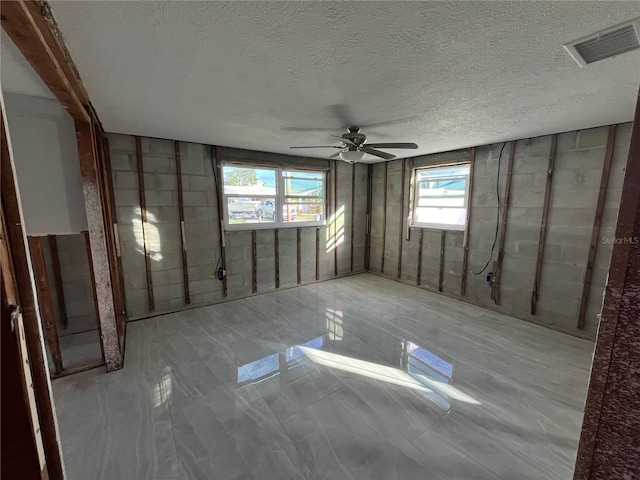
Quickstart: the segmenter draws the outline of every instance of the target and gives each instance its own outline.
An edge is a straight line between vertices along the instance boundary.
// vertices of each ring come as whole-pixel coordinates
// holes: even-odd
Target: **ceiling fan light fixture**
[[[361,161],[365,158],[366,154],[365,152],[357,150],[349,150],[347,151],[342,151],[339,155],[342,160],[349,162],[356,162]]]

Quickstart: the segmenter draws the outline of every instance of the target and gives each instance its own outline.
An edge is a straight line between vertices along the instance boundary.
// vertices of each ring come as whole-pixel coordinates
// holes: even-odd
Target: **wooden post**
[[[352,162],[351,167],[351,207],[350,230],[350,272],[352,273],[354,269],[354,243],[355,221],[355,180],[356,164]]]
[[[141,221],[143,237],[143,246],[145,258],[146,278],[147,282],[148,304],[150,312],[154,312],[155,308],[152,274],[151,268],[150,245],[145,192],[143,158],[141,146],[141,140],[139,136],[135,136],[136,147],[137,169],[139,191],[141,214]]]
[[[92,257],[89,233],[88,231],[83,231],[82,234],[84,238],[85,245],[87,258],[88,267],[90,275],[92,287],[92,293],[94,304],[94,309],[96,317],[97,329],[98,329],[99,337],[102,338],[101,325],[99,319],[99,314],[98,297],[96,288],[96,284],[93,260]],[[104,362],[105,356],[104,349],[101,341],[100,343],[102,359]]]
[[[297,245],[297,284],[301,284],[301,245],[302,241],[301,238],[302,232],[302,228],[297,228],[296,247]]]
[[[446,234],[446,230],[441,230],[440,260],[439,271],[439,278],[438,289],[441,293],[443,290],[444,272],[445,250]]]
[[[190,304],[190,294],[188,268],[187,248],[184,211],[182,174],[181,167],[181,162],[180,141],[174,141],[175,149],[176,170],[178,194],[178,203],[182,252],[183,287],[185,304]]]
[[[213,147],[212,153],[215,157],[215,169],[217,169],[218,175],[217,173],[218,184],[216,185],[218,202],[218,218],[220,227],[221,241],[221,250],[220,255],[222,268],[226,269],[226,235],[224,225],[224,208],[223,204],[224,200],[223,191],[222,192],[224,181],[222,164],[217,151],[217,147]],[[223,297],[227,297],[228,293],[228,287],[227,276],[225,275],[222,280],[223,286]]]
[[[616,132],[616,125],[611,125],[609,128],[608,138],[599,191],[591,239],[586,268],[577,326],[580,330],[584,328],[587,308],[589,300],[593,271],[599,240],[600,230],[606,199],[611,166],[613,155]]]
[[[48,237],[50,250],[52,261],[53,273],[55,284],[57,301],[60,314],[60,318],[63,330],[68,328],[68,322],[63,286],[59,256],[57,244],[57,239],[56,235],[49,235]]]
[[[413,203],[415,180],[415,171],[413,167],[414,159],[410,158],[408,161],[409,165],[409,186],[407,200],[407,215],[405,216],[406,224],[406,240],[409,241],[411,240],[411,233],[412,215],[414,206]]]
[[[468,185],[468,198],[463,241],[463,258],[461,280],[461,296],[466,296],[466,284],[468,272],[468,263],[469,241],[471,218],[473,188],[476,152],[476,147],[472,147],[470,155],[470,165]]]
[[[316,238],[315,261],[315,271],[316,281],[320,281],[320,229],[316,227]]]
[[[338,163],[334,162],[334,173],[333,177],[334,185],[333,193],[334,215],[334,275],[337,276],[339,271],[338,264],[339,260],[338,251],[338,192],[337,194],[338,186]],[[344,224],[344,217],[343,218],[343,226]],[[344,209],[342,214],[344,215]]]
[[[94,270],[96,280],[95,284],[99,301],[98,315],[101,327],[101,337],[107,372],[122,368],[122,355],[119,341],[108,253],[104,225],[100,187],[98,183],[98,168],[95,145],[95,137],[92,131],[92,125],[81,122],[76,122],[76,131],[80,164],[80,169],[83,180],[83,189],[85,200],[85,209],[87,217]]]
[[[252,293],[257,293],[257,238],[257,234],[256,230],[252,230]]]
[[[117,278],[117,282],[120,293],[121,302],[120,307],[119,335],[122,337],[124,334],[124,323],[127,315],[126,306],[126,293],[124,285],[124,279],[118,227],[115,201],[114,197],[113,180],[110,157],[109,143],[107,137],[102,137],[102,144],[104,151],[105,177],[108,189],[110,193],[111,211],[111,216],[110,220],[112,225],[113,244],[115,252],[115,273],[114,278]]]
[[[557,134],[553,134],[551,140],[551,144],[547,174],[544,200],[539,239],[535,276],[533,290],[531,300],[531,314],[535,316],[539,292],[540,282],[543,264],[544,249],[546,237],[546,230],[550,206],[552,182],[553,173],[555,165],[557,141]]]
[[[511,143],[510,154],[508,164],[505,191],[502,209],[502,219],[499,244],[497,260],[495,266],[494,272],[495,280],[491,287],[491,297],[497,305],[500,303],[500,285],[502,265],[504,256],[504,250],[507,226],[508,212],[510,197],[511,183],[515,153],[516,140]]]
[[[280,288],[280,254],[279,247],[280,249],[279,242],[279,229],[274,229],[274,236],[275,270],[275,288],[278,289]]]
[[[417,274],[416,283],[419,287],[421,284],[422,260],[423,254],[423,243],[424,229],[420,227],[419,232],[420,230],[419,237],[419,246],[418,255]]]
[[[384,168],[383,191],[383,208],[382,241],[381,268],[381,273],[384,274],[385,255],[386,243],[386,228],[387,206],[387,183],[388,163],[384,161]]]
[[[367,272],[370,268],[371,238],[371,226],[372,204],[372,190],[373,168],[373,164],[369,164],[367,167],[367,189],[365,227],[365,263],[364,267]]]
[[[406,161],[401,159],[402,169],[401,167],[400,192],[400,207],[401,211],[399,217],[399,236],[398,255],[398,259],[397,278],[400,279],[402,271],[402,252],[403,248],[404,228],[404,203],[405,183]]]
[[[59,342],[55,315],[52,302],[45,260],[40,237],[34,236],[29,236],[29,244],[31,252],[35,279],[38,291],[38,302],[42,321],[45,331],[45,340],[48,347],[54,365],[55,373],[58,374],[63,370],[63,365]]]

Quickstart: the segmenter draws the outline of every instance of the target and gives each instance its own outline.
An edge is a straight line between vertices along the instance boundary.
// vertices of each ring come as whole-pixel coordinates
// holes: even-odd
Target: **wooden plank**
[[[56,235],[48,235],[49,245],[52,261],[53,273],[56,291],[56,295],[62,328],[67,330],[68,326],[68,322],[62,278]]]
[[[365,270],[370,270],[371,230],[372,201],[372,190],[373,168],[373,164],[369,164],[367,167],[367,189],[366,206],[365,245]]]
[[[334,186],[333,191],[333,195],[334,227],[334,275],[337,276],[339,270],[338,239],[338,163],[334,161],[333,178]],[[343,211],[343,217],[344,215],[344,209]],[[344,220],[343,223],[344,226]]]
[[[79,91],[83,90],[79,78],[69,73],[73,63],[67,52],[61,50],[62,38],[51,30],[49,22],[43,16],[44,9],[40,2],[19,0],[8,2],[2,2],[2,11],[1,20],[3,28],[36,72],[75,121],[91,122],[90,117],[85,108],[89,104],[88,97],[79,95]],[[51,26],[56,24],[50,15]]]
[[[222,268],[226,269],[226,235],[224,225],[224,209],[223,204],[224,200],[223,196],[222,185],[224,181],[222,164],[221,159],[219,156],[217,147],[213,147],[212,153],[215,158],[215,168],[217,171],[217,182],[216,187],[218,202],[218,219],[220,227],[221,243],[220,259]],[[228,297],[228,285],[227,276],[225,275],[222,281],[223,297]]]
[[[144,176],[143,157],[140,136],[135,137],[136,148],[137,170],[140,203],[143,240],[143,247],[145,259],[145,263],[148,303],[149,311],[153,312],[155,309],[151,263],[150,249],[149,228],[147,218],[147,214],[145,190]]]
[[[252,230],[252,292],[257,294],[257,238],[257,234],[256,230]]]
[[[316,227],[316,237],[315,260],[315,273],[316,281],[320,281],[320,229]]]
[[[414,159],[410,158],[408,161],[409,165],[408,169],[409,171],[409,187],[407,199],[407,215],[405,216],[406,224],[406,240],[409,241],[411,240],[411,225],[412,221],[413,209],[415,178],[415,171],[413,167]]]
[[[614,149],[614,145],[616,133],[616,125],[611,125],[609,129],[606,149],[601,178],[600,186],[590,244],[583,287],[577,325],[578,329],[583,329],[585,325],[586,312],[588,305],[591,287],[594,265],[599,241],[600,231],[606,198]]]
[[[404,205],[405,187],[406,161],[401,159],[401,168],[400,191],[400,205],[401,211],[399,217],[399,235],[398,258],[397,278],[400,279],[402,272],[402,253],[403,249],[404,229]]]
[[[50,292],[47,270],[43,251],[41,243],[41,237],[33,236],[29,236],[29,245],[31,253],[33,270],[38,293],[38,301],[41,318],[45,333],[45,340],[49,350],[56,374],[59,374],[63,369],[63,365],[57,329],[56,319]]]
[[[280,254],[279,233],[279,229],[274,229],[274,233],[275,265],[275,287],[276,289],[280,288]]]
[[[114,278],[117,278],[117,286],[120,292],[120,310],[119,333],[120,337],[123,338],[124,332],[124,323],[127,315],[126,302],[126,293],[124,285],[124,278],[120,245],[119,232],[117,220],[116,208],[114,195],[113,180],[111,165],[109,143],[107,137],[102,137],[102,144],[104,152],[105,176],[108,191],[110,192],[110,199],[112,215],[110,219],[112,227],[111,229],[113,237],[113,245],[115,252],[115,273]]]
[[[386,243],[386,228],[387,206],[387,183],[388,163],[384,161],[384,168],[383,191],[383,201],[382,230],[382,242],[381,265],[381,273],[384,274],[385,255]]]
[[[297,283],[300,284],[301,282],[301,259],[302,261],[301,254],[301,246],[302,242],[301,238],[302,232],[302,228],[297,228],[296,246],[297,248]]]
[[[476,147],[472,147],[470,154],[470,158],[469,161],[470,165],[468,185],[468,198],[463,241],[463,258],[461,280],[461,287],[460,294],[464,297],[466,293],[466,286],[468,271],[469,240],[471,219],[473,191],[476,151]]]
[[[446,230],[441,230],[441,238],[440,253],[439,276],[438,290],[441,292],[443,291],[444,272],[445,250],[446,234]]]
[[[497,260],[496,260],[494,272],[495,280],[491,287],[491,297],[496,304],[500,305],[500,285],[502,265],[504,257],[504,251],[507,227],[508,211],[510,200],[511,183],[515,153],[516,141],[511,141],[511,147],[507,170],[505,190],[502,209],[502,218],[499,243]]]
[[[180,141],[174,141],[175,149],[176,170],[178,194],[178,203],[182,252],[183,287],[184,295],[184,301],[185,305],[190,304],[190,296],[189,281],[188,268],[187,247],[185,225],[182,176],[181,163]]]
[[[99,333],[100,338],[102,338],[101,324],[99,320],[99,304],[96,286],[96,282],[90,240],[89,231],[83,231],[82,233],[84,238],[87,258],[88,267],[90,274],[92,289],[92,293],[94,304],[94,309],[96,317],[97,328]],[[101,349],[102,360],[104,363],[105,357],[104,348],[101,341],[100,343]]]
[[[32,281],[29,264],[27,242],[15,178],[15,173],[8,142],[9,135],[5,121],[4,103],[0,100],[0,169],[0,189],[2,216],[6,229],[2,238],[8,249],[13,274],[11,277],[15,279],[14,288],[10,289],[15,294],[13,299],[18,301],[10,305],[19,320],[21,311],[24,322],[24,335],[28,358],[23,359],[29,363],[33,379],[30,385],[37,399],[37,407],[36,412],[44,446],[44,452],[46,460],[46,470],[49,480],[63,480],[64,476],[61,453],[61,447],[59,443],[46,357],[34,293],[35,285]],[[3,261],[2,267],[4,274],[8,265]],[[24,348],[24,343],[20,340],[20,345]],[[36,430],[33,435],[38,435]]]
[[[531,300],[531,314],[535,316],[537,303],[539,294],[540,282],[543,264],[544,251],[546,236],[547,224],[550,206],[553,173],[555,166],[557,139],[557,134],[553,134],[551,139],[551,143],[548,166],[542,215],[538,246],[535,277]]]
[[[99,160],[96,154],[96,141],[92,124],[76,122],[76,134],[85,202],[85,208],[89,230],[91,248],[95,274],[97,294],[99,301],[99,319],[101,327],[101,339],[105,357],[106,368],[108,372],[122,368],[122,352],[118,332],[118,328],[115,308],[113,284],[111,278],[111,267],[109,262],[108,243],[105,230],[105,218],[103,212],[103,199],[101,195],[100,171]]]
[[[355,215],[355,182],[356,164],[352,162],[351,167],[351,207],[350,230],[350,272],[353,272],[354,268],[354,249]]]
[[[423,245],[424,229],[420,228],[419,239],[419,246],[417,264],[417,274],[416,283],[419,287],[421,284],[422,265],[423,249]]]

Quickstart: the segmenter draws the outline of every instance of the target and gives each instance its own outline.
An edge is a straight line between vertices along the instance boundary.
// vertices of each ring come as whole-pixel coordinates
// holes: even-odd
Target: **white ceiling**
[[[361,125],[400,121],[404,122],[363,129],[371,141],[414,141],[420,145],[419,151],[393,151],[405,157],[632,120],[640,76],[640,50],[580,68],[562,48],[562,44],[640,15],[640,2],[169,2],[52,2],[52,10],[106,131],[176,139],[289,154],[289,145],[330,145],[349,123]],[[333,150],[296,150],[310,156],[328,156]],[[332,130],[301,132],[290,129],[300,127]]]

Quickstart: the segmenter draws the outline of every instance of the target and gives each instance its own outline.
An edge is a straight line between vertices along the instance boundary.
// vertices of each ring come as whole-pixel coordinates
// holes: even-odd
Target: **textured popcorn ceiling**
[[[365,129],[370,141],[416,141],[422,154],[631,120],[640,77],[640,50],[581,68],[564,52],[561,44],[640,15],[640,2],[177,2],[53,2],[53,12],[94,104],[107,131],[177,139],[290,154],[289,145],[333,144],[330,134],[339,134],[349,121],[362,125],[401,120],[405,122]],[[290,131],[291,127],[316,127],[335,131],[308,132]],[[298,150],[310,156],[328,156],[333,150]],[[397,154],[415,155],[416,151],[395,150]]]

